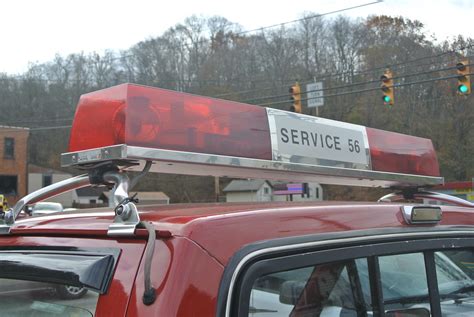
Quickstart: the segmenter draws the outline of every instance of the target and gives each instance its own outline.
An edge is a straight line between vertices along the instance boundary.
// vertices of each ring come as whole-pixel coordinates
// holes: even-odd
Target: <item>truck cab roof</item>
[[[169,238],[174,236],[185,237],[199,244],[222,263],[226,263],[235,252],[244,246],[256,242],[275,239],[339,232],[358,234],[363,231],[406,230],[435,230],[474,225],[473,210],[464,207],[442,206],[443,219],[435,225],[408,225],[401,214],[404,204],[364,202],[325,202],[284,202],[258,203],[182,204],[155,206],[140,206],[140,219],[153,225],[158,237]],[[109,208],[99,208],[72,211],[41,217],[32,217],[20,220],[11,232],[16,235],[43,235],[106,236],[108,227],[114,218],[114,212]],[[146,234],[142,229],[142,235]]]

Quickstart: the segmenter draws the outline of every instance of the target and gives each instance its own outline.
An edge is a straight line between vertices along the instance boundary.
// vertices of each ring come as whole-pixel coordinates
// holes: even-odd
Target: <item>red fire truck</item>
[[[125,84],[83,95],[79,101],[70,137],[69,152],[61,155],[62,166],[74,167],[83,174],[51,185],[26,196],[5,213],[0,228],[0,316],[190,316],[255,317],[424,316],[474,316],[474,205],[458,198],[432,192],[429,188],[443,183],[431,140],[305,115],[143,86]],[[290,202],[195,204],[142,206],[132,189],[144,174],[153,172],[347,185],[392,188],[394,192],[375,202]],[[26,206],[66,191],[87,186],[103,186],[111,189],[110,208],[70,211],[36,217],[16,218]],[[445,202],[442,206],[416,204],[422,198]]]

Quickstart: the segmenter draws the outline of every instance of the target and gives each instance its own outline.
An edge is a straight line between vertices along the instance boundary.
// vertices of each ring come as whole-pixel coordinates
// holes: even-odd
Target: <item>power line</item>
[[[285,26],[285,25],[317,18],[324,16],[347,11],[359,8],[364,7],[382,2],[382,0],[375,1],[354,6],[340,9],[310,16],[302,18],[280,23],[275,24],[258,28],[234,33],[234,35],[242,35],[255,32],[277,27]],[[133,53],[128,55],[124,55],[116,58],[108,59],[111,61],[117,60],[125,58],[134,57]],[[181,45],[180,44],[181,48],[185,46],[189,48],[193,44],[185,43]],[[204,44],[208,39],[204,40],[198,41],[194,44]]]
[[[71,121],[75,118],[72,117],[60,117],[62,118],[35,120],[26,120],[10,121],[8,125],[14,125],[20,123],[43,123],[48,122]],[[374,80],[346,85],[313,90],[302,92],[305,93],[323,91],[333,90],[369,84],[371,83],[380,82],[380,78],[379,80]],[[421,72],[407,74],[398,76],[392,78],[395,79],[405,78],[437,72],[456,69],[456,65],[448,67]],[[401,87],[402,86],[418,84],[445,79],[457,78],[458,74],[453,76],[443,77],[413,82],[396,84],[392,86],[389,86],[389,88]],[[345,92],[331,95],[326,95],[323,97],[331,97],[364,92],[378,90],[381,88],[379,87],[361,90]],[[267,96],[250,100],[245,100],[240,102],[245,102],[286,97],[290,94],[279,95]],[[288,103],[291,101],[279,101],[268,103],[260,104],[260,106],[264,106]],[[313,97],[311,98],[305,98],[301,100],[304,101],[322,97]],[[33,130],[39,130],[43,128],[30,128]],[[465,66],[473,66],[474,64],[469,64]]]
[[[324,13],[286,22],[264,27],[257,29],[239,32],[235,34],[243,34],[287,24],[305,20],[349,10],[356,8],[373,4],[380,2],[381,1],[377,1],[360,5]],[[471,47],[474,45],[468,45],[468,46],[443,52],[433,55],[425,56],[411,60],[390,65],[392,68],[430,58],[438,58],[445,55],[453,53],[459,50],[463,50]],[[318,78],[319,79],[324,79],[330,77],[342,76],[347,74],[356,75],[365,74],[385,68],[387,66],[381,66],[362,71],[349,71],[325,75]],[[229,95],[244,94],[244,93],[268,90],[273,89],[277,87],[269,87],[267,88],[263,88],[247,90],[236,92],[215,95],[214,97],[223,97]],[[40,78],[28,78],[30,79],[39,80],[51,83],[54,82],[60,82],[59,80],[55,80]],[[218,80],[192,80],[192,82],[209,83],[218,82]],[[109,59],[110,61],[122,59],[133,56],[135,55],[121,55],[123,56]],[[179,80],[160,80],[160,82],[179,83]],[[24,78],[27,76],[17,76],[17,78]],[[72,80],[68,80],[69,83]],[[74,81],[80,81],[79,79]],[[308,80],[309,83],[312,80]]]
[[[73,119],[73,117],[67,116],[69,117],[58,118],[50,119],[52,118],[44,119],[37,119],[21,120],[9,121],[9,125],[25,124],[32,123],[42,123],[51,122],[68,121],[72,121]]]
[[[379,66],[365,70],[357,71],[348,71],[336,73],[332,73],[321,76],[317,76],[318,81],[319,80],[334,77],[339,77],[345,75],[361,75],[371,73],[375,71],[384,69],[388,67],[395,68],[399,66],[411,64],[411,63],[422,60],[432,58],[438,58],[446,55],[455,53],[456,51],[474,47],[474,44],[471,45],[454,50],[450,50],[440,53],[433,55],[429,55],[414,59],[394,64],[389,64],[385,66]],[[281,85],[276,87],[269,87],[257,89],[252,89],[235,92],[215,95],[214,97],[223,97],[232,95],[236,95],[269,90],[280,87],[281,88],[286,86]],[[313,82],[314,78],[303,81],[302,80],[302,84],[307,83]],[[436,63],[431,63],[426,65],[442,63],[440,62]],[[418,66],[413,67],[419,67]]]
[[[449,67],[442,68],[431,70],[430,70],[423,72],[416,72],[398,76],[392,77],[393,81],[395,79],[402,79],[410,77],[429,74],[436,72],[440,72],[444,71],[457,69],[457,67],[455,66],[451,66]],[[378,80],[374,80],[358,83],[351,84],[342,86],[331,87],[327,88],[312,90],[304,92],[304,93],[313,92],[323,91],[327,90],[331,90],[350,87],[368,84],[382,81],[379,78]],[[465,66],[469,66],[474,65],[474,64],[469,64]]]
[[[234,33],[234,35],[242,35],[255,32],[277,27],[285,26],[285,25],[308,20],[321,17],[323,16],[330,15],[368,6],[382,2],[382,0],[379,0],[359,5],[344,8],[327,12],[321,14],[317,14],[285,22],[275,24],[258,28]],[[112,62],[118,60],[122,60],[136,56],[133,54],[124,55],[115,57],[107,59],[108,62]],[[195,44],[202,44],[208,41],[208,39],[203,39]],[[184,43],[179,46],[183,47],[188,47],[193,44]],[[9,76],[16,78],[23,78],[27,76],[22,75],[17,75],[15,76]],[[50,81],[47,79],[40,79],[46,81]]]
[[[380,80],[372,80],[370,81],[357,83],[346,85],[340,86],[330,87],[319,89],[302,92],[303,93],[315,92],[322,91],[332,90],[351,87],[369,84],[369,83],[380,82]],[[256,98],[241,101],[239,102],[247,103],[253,101],[263,100],[270,99],[280,98],[285,97],[290,95],[287,92],[286,94],[276,95],[267,96]]]
[[[368,6],[382,2],[382,0],[378,0],[372,2],[366,3],[359,5],[344,8],[310,16],[285,22],[275,24],[258,28],[234,33],[234,35],[242,35],[255,32],[277,27],[285,26],[285,25],[308,20],[324,16],[347,11]],[[124,55],[110,58],[106,61],[111,62],[118,60],[122,60],[136,56],[133,54]],[[189,48],[194,43],[185,43],[180,45],[181,47],[185,47]],[[195,44],[201,44],[206,43],[209,39],[204,39],[196,42]],[[25,75],[18,75],[16,76],[12,76],[10,77],[20,78]]]
[[[236,35],[240,35],[249,33],[259,31],[266,29],[284,26],[288,24],[290,24],[320,17],[333,14],[351,10],[371,5],[379,3],[383,2],[381,1],[383,0],[378,0],[376,1],[367,3],[350,7],[345,8],[327,12],[320,14],[316,14],[311,16],[293,20],[291,21],[280,23],[251,30],[239,32],[240,33],[236,33]]]
[[[306,91],[301,93],[306,93],[324,91],[333,90],[358,86],[365,85],[373,83],[380,82],[380,78],[376,80],[373,80],[345,85],[325,88]],[[424,75],[436,72],[440,72],[450,70],[456,69],[456,66],[452,66],[448,67],[442,68],[422,72],[417,72],[393,77],[392,79],[398,79],[411,77],[415,76]],[[288,92],[287,94],[275,95],[267,96],[256,98],[240,101],[246,103],[247,102],[263,100],[280,98],[284,97],[289,96]],[[474,64],[469,64],[468,66],[474,65]],[[470,58],[471,56],[467,57]]]
[[[434,78],[412,82],[403,83],[391,85],[393,86],[388,86],[388,88],[395,88],[420,84],[426,83],[457,78],[460,76],[458,74],[449,76]],[[68,129],[72,127],[70,124],[66,126],[58,126],[44,127],[28,128],[24,128],[0,129],[0,133],[5,132],[15,132],[34,131],[39,131],[57,129]],[[370,88],[354,91],[345,92],[329,95],[325,95],[324,98],[329,97],[333,97],[346,95],[373,91],[380,90],[380,87],[376,87],[374,88]],[[261,104],[258,106],[267,106],[290,103],[288,101],[280,101],[276,102]],[[306,101],[311,99],[322,98],[320,97],[312,97],[310,98],[302,98],[301,101]],[[474,75],[474,73],[465,74],[468,76]]]
[[[451,76],[442,77],[412,82],[396,84],[391,86],[387,86],[387,88],[394,88],[413,85],[443,80],[451,79],[460,77],[457,75],[453,75]],[[325,95],[324,98],[329,97],[341,96],[346,95],[352,94],[361,93],[378,90],[382,89],[379,86],[374,88],[370,88],[354,91],[345,92],[329,95]],[[268,106],[282,104],[289,103],[289,101],[279,101],[277,102],[273,102],[269,103],[259,104],[259,106]],[[310,98],[302,98],[301,101],[306,101],[312,99],[318,99],[322,97],[312,97]],[[474,75],[474,73],[469,73],[468,76]]]

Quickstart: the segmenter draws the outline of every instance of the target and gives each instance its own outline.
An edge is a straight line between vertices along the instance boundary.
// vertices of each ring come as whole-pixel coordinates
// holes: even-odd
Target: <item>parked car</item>
[[[87,289],[80,287],[57,284],[46,283],[30,281],[25,281],[17,280],[13,279],[7,280],[0,279],[0,295],[13,294],[11,293],[19,294],[26,293],[34,291],[49,291],[55,294],[58,298],[65,299],[77,299],[83,297],[87,293]]]
[[[0,194],[0,213],[4,213],[8,208],[8,202],[6,197],[2,194]]]
[[[61,203],[51,202],[37,202],[33,207],[31,211],[31,215],[34,216],[49,214],[63,211],[63,207]]]

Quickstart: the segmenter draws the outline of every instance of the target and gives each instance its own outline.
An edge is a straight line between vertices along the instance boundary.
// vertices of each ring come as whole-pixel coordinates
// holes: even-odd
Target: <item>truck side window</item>
[[[423,253],[412,253],[408,254],[402,254],[378,257],[379,263],[384,302],[388,308],[392,306],[396,307],[401,301],[418,296],[426,296],[428,287]]]
[[[391,255],[381,255],[321,264],[262,275],[254,281],[251,291],[247,316],[256,317],[262,316],[271,317],[304,317],[308,316],[325,317],[357,317],[380,316],[379,310],[383,309],[385,316],[413,317],[450,316],[472,312],[472,298],[474,298],[474,252],[470,249],[445,250],[417,252]]]
[[[250,298],[249,316],[289,316],[293,317],[306,316],[339,316],[342,312],[350,316],[357,316],[361,313],[365,314],[370,306],[370,287],[368,281],[367,263],[366,258],[348,261],[325,264],[266,275],[259,278],[255,281]],[[364,290],[368,294],[364,296]]]
[[[441,309],[443,317],[466,314],[471,315],[473,312],[472,299],[474,295],[474,250],[461,249],[459,250],[451,250],[440,252],[435,252],[436,271],[438,287],[441,300]],[[449,302],[456,302],[454,311],[450,306]]]

